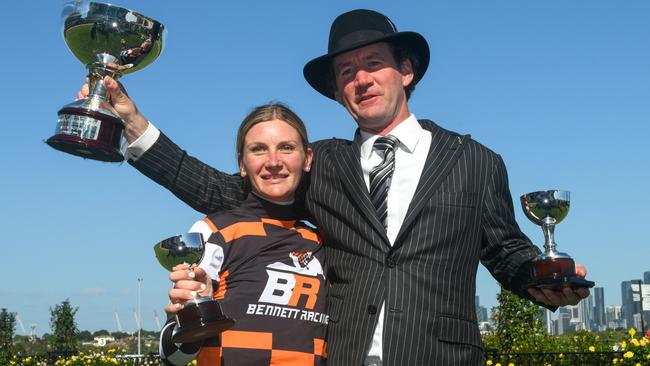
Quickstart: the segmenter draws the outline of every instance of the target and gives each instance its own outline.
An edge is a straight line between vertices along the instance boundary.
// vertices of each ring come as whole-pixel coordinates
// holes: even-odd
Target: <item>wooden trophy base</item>
[[[124,127],[120,119],[98,112],[82,108],[75,108],[65,107],[58,112],[59,118],[59,124],[55,135],[46,140],[46,143],[55,149],[80,157],[107,162],[120,162],[124,160],[120,147],[121,140]]]
[[[534,275],[534,279],[528,283],[528,287],[546,288],[550,289],[559,290],[566,287],[578,288],[582,287],[587,288],[591,288],[596,284],[592,281],[589,281],[579,276],[575,272],[575,262],[570,257],[564,257],[560,258],[546,258],[533,261]]]
[[[176,343],[192,343],[202,341],[208,338],[216,336],[220,332],[229,329],[235,324],[234,320],[224,315],[220,305],[217,301],[210,298],[201,298],[193,302],[188,302],[182,310],[176,316],[177,325],[171,340]]]

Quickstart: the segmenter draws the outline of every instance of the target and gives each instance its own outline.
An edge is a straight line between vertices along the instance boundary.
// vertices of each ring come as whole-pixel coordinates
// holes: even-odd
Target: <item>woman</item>
[[[251,192],[239,208],[209,216],[193,225],[190,231],[199,232],[207,239],[205,256],[197,267],[190,270],[188,265],[178,265],[169,276],[175,286],[168,292],[171,302],[165,309],[172,316],[198,294],[218,298],[225,314],[237,320],[233,327],[200,344],[173,344],[171,337],[175,324],[172,317],[161,333],[161,356],[169,365],[184,365],[196,356],[199,365],[325,365],[325,330],[327,319],[325,313],[327,289],[320,240],[315,231],[299,221],[293,204],[296,190],[304,173],[309,171],[313,154],[308,142],[305,126],[298,116],[282,104],[271,104],[258,107],[245,118],[239,129],[237,140],[237,155],[241,174]]]

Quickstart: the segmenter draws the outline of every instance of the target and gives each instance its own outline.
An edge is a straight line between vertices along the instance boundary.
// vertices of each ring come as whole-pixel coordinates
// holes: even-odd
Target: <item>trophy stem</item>
[[[108,100],[108,94],[103,80],[106,75],[116,80],[123,75],[119,70],[109,65],[97,62],[92,64],[88,64],[87,67],[89,72],[87,76],[89,81],[89,98],[96,96],[104,100]]]
[[[548,217],[544,219],[542,227],[544,234],[545,241],[544,246],[546,253],[555,253],[556,244],[554,240],[554,229],[555,225],[552,218]]]

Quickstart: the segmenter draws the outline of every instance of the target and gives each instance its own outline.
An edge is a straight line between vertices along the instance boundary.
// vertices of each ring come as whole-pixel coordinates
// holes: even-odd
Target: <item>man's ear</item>
[[[335,99],[339,104],[343,105],[343,103],[340,93],[338,91],[334,91],[334,95]]]
[[[400,72],[402,75],[403,82],[403,86],[406,87],[412,83],[414,78],[414,73],[411,61],[407,56],[401,63],[400,68]]]

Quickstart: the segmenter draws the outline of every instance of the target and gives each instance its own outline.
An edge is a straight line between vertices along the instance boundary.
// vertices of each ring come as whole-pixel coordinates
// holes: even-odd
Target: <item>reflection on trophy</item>
[[[86,158],[110,162],[119,162],[125,160],[120,147],[124,128],[123,123],[109,102],[103,80],[104,76],[110,76],[115,79],[143,68],[153,62],[162,53],[165,30],[162,24],[152,19],[127,9],[108,4],[82,1],[75,1],[65,5],[62,15],[64,40],[72,52],[88,68],[89,94],[87,98],[71,103],[58,110],[58,123],[54,135],[45,142],[57,150]]]
[[[533,260],[534,279],[528,285],[532,287],[559,289],[566,286],[577,287],[593,287],[595,282],[586,280],[576,274],[574,261],[568,254],[555,251],[557,246],[554,240],[554,231],[555,225],[561,222],[568,215],[570,204],[569,191],[555,190],[548,190],[529,193],[521,196],[521,203],[526,216],[534,223],[541,226],[545,236],[544,252]]]
[[[176,318],[177,324],[172,339],[175,343],[185,343],[201,341],[207,338],[213,337],[220,332],[234,326],[234,320],[225,316],[218,301],[210,297],[200,297],[184,304],[184,308],[177,313]],[[154,245],[154,251],[159,262],[165,269],[172,271],[174,266],[184,263],[197,263],[202,259],[204,251],[204,242],[200,233],[188,233],[167,238]]]

